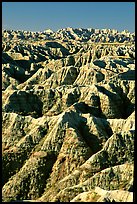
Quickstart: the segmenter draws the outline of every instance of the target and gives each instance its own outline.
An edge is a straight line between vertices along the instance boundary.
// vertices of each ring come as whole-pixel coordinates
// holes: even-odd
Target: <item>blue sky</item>
[[[59,29],[68,27],[79,28],[98,28],[100,29],[105,28],[116,29],[119,31],[126,29],[131,32],[135,32],[135,2],[2,2],[2,25],[3,29],[23,30],[38,31],[42,31],[49,28],[56,32]]]

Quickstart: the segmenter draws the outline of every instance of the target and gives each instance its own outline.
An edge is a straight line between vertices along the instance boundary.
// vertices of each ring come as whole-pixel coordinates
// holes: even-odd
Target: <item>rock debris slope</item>
[[[65,28],[55,32],[49,29],[41,32],[2,30],[2,145],[2,196],[4,202],[22,201],[59,202],[133,202],[134,165],[134,146],[135,122],[135,33],[130,33],[125,30],[120,33],[116,30],[104,29],[81,29]]]

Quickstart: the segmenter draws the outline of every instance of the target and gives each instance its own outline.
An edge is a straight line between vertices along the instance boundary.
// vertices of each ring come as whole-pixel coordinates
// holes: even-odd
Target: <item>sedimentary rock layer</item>
[[[50,30],[38,32],[3,30],[2,35],[2,149],[2,190],[3,202],[33,202],[37,201],[42,202],[133,202],[134,162],[135,109],[135,45],[134,47],[135,34],[127,31],[119,32],[115,30],[105,29],[100,30],[96,29],[80,29],[66,28],[54,32]]]

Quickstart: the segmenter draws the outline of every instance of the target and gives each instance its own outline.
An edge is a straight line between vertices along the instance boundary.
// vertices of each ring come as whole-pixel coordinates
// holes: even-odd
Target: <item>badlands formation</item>
[[[124,202],[133,201],[134,163],[135,107],[135,33],[130,33],[125,30],[119,33],[117,30],[103,29],[81,29],[65,28],[54,32],[50,29],[42,32],[38,32],[5,30],[2,31],[2,187],[2,196],[3,202],[31,201],[48,202]]]

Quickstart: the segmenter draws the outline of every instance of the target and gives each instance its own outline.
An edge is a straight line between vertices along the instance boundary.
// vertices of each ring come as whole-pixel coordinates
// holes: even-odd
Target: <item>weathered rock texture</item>
[[[2,106],[2,191],[3,202],[32,202],[36,201],[47,202],[133,202],[134,162],[135,109],[135,45],[134,47],[135,34],[124,31],[120,33],[116,30],[104,29],[100,30],[96,29],[81,29],[65,28],[55,32],[48,30],[42,32],[38,32],[3,30],[2,35]]]

